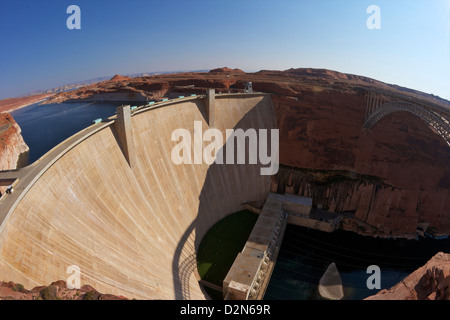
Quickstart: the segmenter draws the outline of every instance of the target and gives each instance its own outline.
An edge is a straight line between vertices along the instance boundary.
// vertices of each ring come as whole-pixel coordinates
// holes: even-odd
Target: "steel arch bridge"
[[[379,91],[366,91],[366,113],[364,125],[364,129],[369,129],[372,127],[379,121],[388,115],[400,111],[412,113],[424,121],[430,126],[445,140],[450,148],[450,109],[447,110],[445,107],[432,104],[427,104],[417,101],[411,101],[412,98],[398,95],[386,94]]]

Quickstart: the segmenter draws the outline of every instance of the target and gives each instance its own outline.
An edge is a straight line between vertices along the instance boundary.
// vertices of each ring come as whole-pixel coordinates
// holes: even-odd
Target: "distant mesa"
[[[218,68],[210,70],[209,73],[239,73],[244,74],[245,72],[240,69],[237,68],[233,69],[226,67],[221,67],[223,68]]]
[[[109,80],[114,81],[119,81],[131,79],[131,78],[127,76],[122,76],[117,74]]]

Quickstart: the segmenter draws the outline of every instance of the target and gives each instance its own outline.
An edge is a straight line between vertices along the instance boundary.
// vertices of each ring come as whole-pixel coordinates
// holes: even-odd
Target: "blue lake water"
[[[340,230],[330,233],[322,232],[292,225],[288,225],[273,273],[265,295],[265,299],[272,300],[314,300],[323,299],[318,293],[318,283],[330,263],[335,262],[343,283],[344,300],[360,300],[376,293],[378,289],[368,289],[367,280],[373,274],[366,271],[370,265],[377,265],[380,269],[381,289],[388,289],[396,284],[412,272],[423,265],[434,255],[440,251],[449,253],[450,245],[450,239],[440,240],[422,237],[417,240],[395,239],[383,239],[359,236],[353,233]]]
[[[99,118],[106,118],[114,114],[118,105],[114,104],[98,103],[69,103],[42,105],[38,103],[13,111],[11,114],[21,128],[23,137],[30,149],[27,162],[32,163],[38,159],[48,151],[58,144],[79,131],[91,125],[93,120]]]

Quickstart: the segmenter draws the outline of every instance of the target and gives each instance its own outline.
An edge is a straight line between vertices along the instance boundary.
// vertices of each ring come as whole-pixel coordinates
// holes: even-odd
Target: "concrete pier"
[[[306,197],[290,194],[285,194],[283,200],[283,208],[286,212],[294,214],[301,215],[309,216],[312,206],[312,198]]]
[[[130,105],[126,105],[124,106],[119,106],[117,109],[117,115],[116,126],[115,126],[121,149],[130,167],[133,168],[135,164],[135,153],[133,141],[132,136],[131,113]]]
[[[215,89],[208,89],[206,93],[206,108],[208,120],[208,123],[211,128],[215,126]]]
[[[310,217],[312,205],[312,198],[300,196],[292,194],[284,194],[269,193],[262,209],[258,210],[247,203],[246,207],[259,214],[258,219],[243,249],[238,255],[223,282],[223,295],[226,300],[262,300],[266,291],[280,249],[286,226],[288,223],[328,232],[335,231],[335,225],[325,222],[319,221]]]
[[[238,255],[223,282],[223,295],[226,300],[262,300],[273,270],[284,233],[287,222],[287,217],[282,210],[284,195],[270,193],[246,244],[243,249]]]

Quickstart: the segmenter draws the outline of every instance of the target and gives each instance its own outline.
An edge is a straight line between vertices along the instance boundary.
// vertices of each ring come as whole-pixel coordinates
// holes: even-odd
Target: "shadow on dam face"
[[[179,300],[191,298],[189,281],[191,277],[197,276],[197,251],[203,237],[212,226],[227,215],[243,209],[242,203],[249,201],[264,201],[270,191],[271,175],[261,175],[262,164],[248,164],[249,151],[247,147],[245,164],[220,164],[214,163],[209,166],[204,183],[199,196],[199,204],[196,218],[186,230],[177,246],[172,264],[174,279],[175,298]],[[250,129],[276,129],[275,113],[268,106],[267,101],[259,102],[234,126],[233,130],[240,129],[246,131]],[[230,137],[220,150],[225,156],[227,147],[233,137]],[[268,146],[269,152],[274,149]]]
[[[3,224],[0,233],[0,280],[21,283],[27,288],[49,284],[57,280],[67,280],[71,274],[67,274],[68,266],[77,265],[81,272],[81,285],[90,285],[101,292],[139,299],[205,299],[205,295],[193,274],[196,269],[196,252],[202,238],[208,229],[225,216],[242,209],[242,203],[246,201],[263,201],[269,192],[271,176],[261,175],[260,168],[269,165],[233,164],[174,164],[171,160],[171,150],[178,143],[171,140],[171,133],[178,128],[193,130],[194,121],[201,121],[204,129],[209,128],[205,118],[205,101],[199,98],[195,100],[182,100],[162,107],[142,111],[133,115],[132,119],[135,166],[130,168],[117,141],[113,126],[107,126],[80,141],[43,172],[26,193]],[[225,95],[216,95],[215,126],[225,135],[225,129],[276,129],[275,113],[270,95]]]

